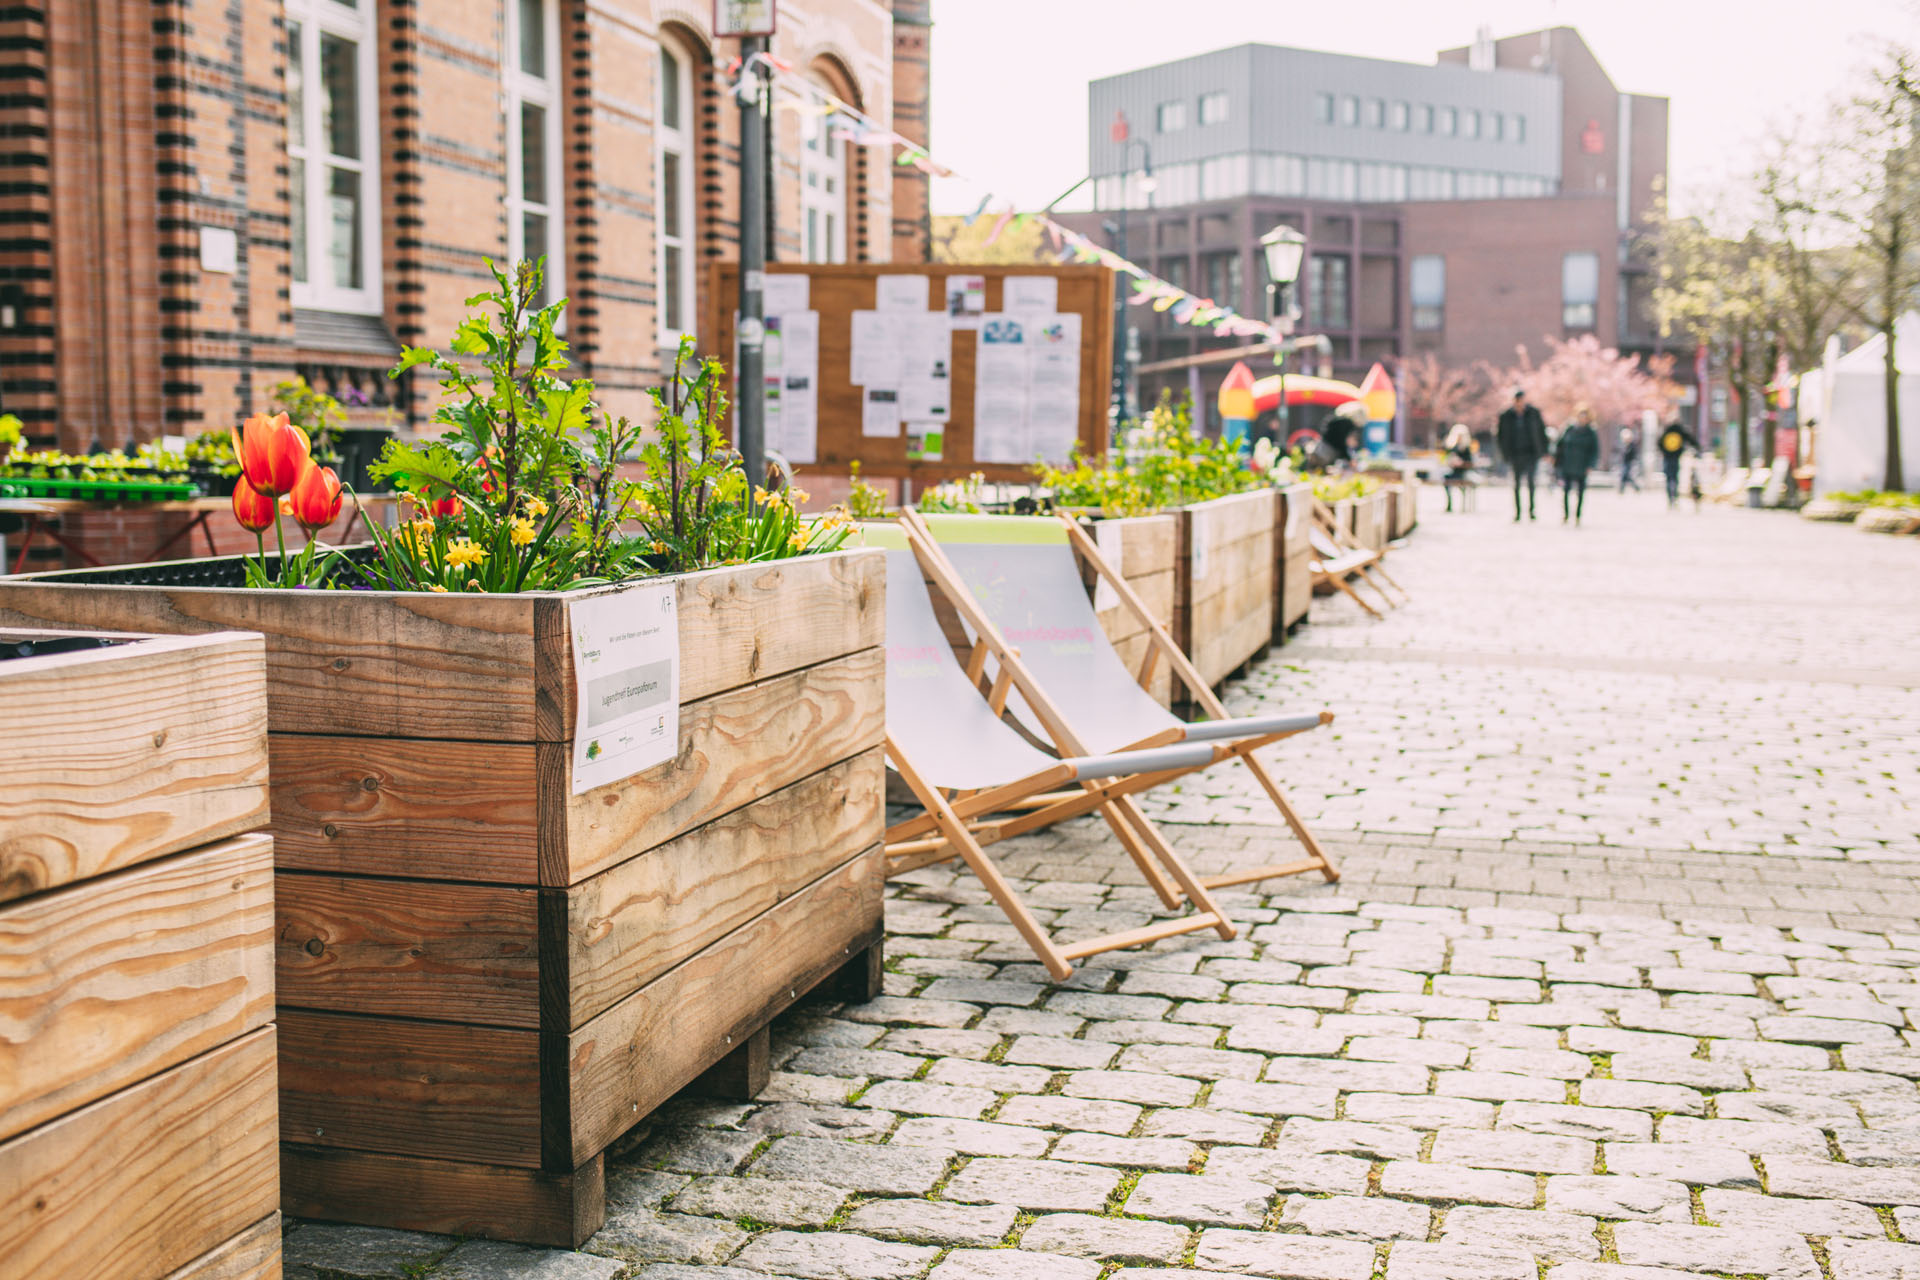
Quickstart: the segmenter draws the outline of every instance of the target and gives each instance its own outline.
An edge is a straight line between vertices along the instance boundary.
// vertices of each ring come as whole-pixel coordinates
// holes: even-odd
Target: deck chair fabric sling
[[[1386,550],[1364,547],[1351,532],[1343,528],[1332,509],[1315,496],[1313,500],[1314,522],[1335,548],[1348,553],[1359,553],[1366,557],[1362,575],[1376,591],[1381,590],[1366,570],[1373,570],[1400,594],[1403,602],[1410,599],[1407,592],[1387,572],[1384,566]]]
[[[1364,548],[1344,548],[1337,544],[1327,530],[1311,524],[1308,531],[1312,554],[1309,559],[1309,569],[1316,583],[1329,585],[1348,595],[1367,613],[1377,619],[1384,616],[1353,588],[1352,580],[1357,577],[1364,581],[1377,593],[1390,609],[1398,605],[1367,573],[1368,567],[1378,562],[1378,552]]]
[[[1339,877],[1329,858],[1254,752],[1263,745],[1331,723],[1331,713],[1319,711],[1232,718],[1171,637],[1163,620],[1153,616],[1129,584],[1103,561],[1092,539],[1070,518],[926,515],[913,513],[903,519],[933,569],[934,579],[960,614],[978,648],[1010,645],[1043,694],[1008,699],[1014,715],[1065,753],[1135,751],[1179,743],[1219,743],[1222,759],[1238,759],[1253,775],[1310,856],[1293,862],[1240,869],[1201,878],[1209,889],[1316,870],[1330,881]],[[1076,550],[1104,577],[1149,633],[1149,657],[1138,678],[1128,670],[1107,638],[1082,583]],[[1152,698],[1140,684],[1164,660],[1211,719],[1189,723],[1178,718]]]
[[[1038,750],[1000,717],[956,663],[931,605],[918,562],[898,530],[868,528],[868,544],[887,550],[886,755],[926,812],[888,828],[885,853],[889,876],[957,856],[965,862],[1054,978],[1070,977],[1074,961],[1087,956],[1211,928],[1230,941],[1238,930],[1143,813],[1125,811],[1132,794],[1213,759],[1214,750],[1205,743],[1179,744],[1125,754],[1058,758]],[[1132,930],[1057,945],[985,851],[987,846],[1010,835],[1098,809],[1169,907],[1179,905],[1167,875],[1198,911]],[[1074,784],[1082,786],[1044,809],[1002,822],[980,821],[1018,801]],[[1010,673],[1002,690],[1026,676]]]

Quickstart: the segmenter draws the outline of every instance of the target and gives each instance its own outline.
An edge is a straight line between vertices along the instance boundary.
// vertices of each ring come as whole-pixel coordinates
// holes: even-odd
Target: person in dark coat
[[[1668,502],[1670,509],[1678,504],[1681,464],[1683,456],[1689,448],[1698,451],[1699,445],[1698,441],[1677,418],[1663,428],[1657,443],[1661,454]]]
[[[1515,387],[1511,406],[1500,414],[1496,431],[1496,441],[1501,455],[1512,469],[1514,485],[1515,522],[1522,519],[1521,492],[1523,481],[1526,489],[1526,514],[1528,518],[1538,518],[1535,509],[1535,476],[1538,463],[1549,451],[1546,427],[1538,409],[1528,403],[1524,389]]]
[[[1623,426],[1620,431],[1620,491],[1623,496],[1630,486],[1635,492],[1642,491],[1637,474],[1637,461],[1638,443],[1631,428]]]
[[[1583,404],[1577,410],[1573,421],[1563,429],[1554,447],[1555,468],[1563,489],[1563,523],[1570,519],[1578,526],[1582,517],[1588,471],[1598,463],[1600,446],[1591,408]]]

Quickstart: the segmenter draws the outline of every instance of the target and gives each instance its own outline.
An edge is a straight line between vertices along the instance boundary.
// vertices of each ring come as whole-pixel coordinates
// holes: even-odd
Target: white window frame
[[[1186,126],[1186,104],[1184,100],[1177,99],[1159,103],[1155,110],[1156,133],[1168,134],[1184,130]]]
[[[1198,122],[1202,127],[1227,122],[1230,113],[1229,96],[1225,91],[1211,91],[1201,95],[1199,102]]]
[[[804,115],[801,157],[801,232],[803,261],[835,265],[846,262],[847,228],[849,213],[848,187],[849,159],[843,140],[834,136],[835,119],[833,115]],[[816,81],[824,92],[832,92],[829,85]],[[834,184],[831,193],[825,187],[829,180]]]
[[[539,77],[523,71],[520,64],[520,6],[517,0],[506,3],[506,40],[501,69],[507,145],[505,194],[508,228],[508,259],[516,263],[527,256],[524,219],[529,212],[547,218],[547,240],[544,291],[549,303],[566,295],[565,221],[562,212],[562,147],[558,0],[541,0],[545,73]],[[520,191],[524,145],[521,106],[534,105],[544,109],[546,122],[544,186],[548,197],[544,202],[528,201]]]
[[[291,281],[291,300],[296,307],[337,312],[379,315],[382,311],[381,270],[383,227],[379,177],[380,134],[375,49],[377,26],[373,0],[356,9],[329,0],[286,0],[285,19],[300,26],[300,48],[288,47],[288,60],[298,59],[301,67],[304,146],[294,147],[289,131],[289,159],[304,162],[304,190],[290,192],[290,200],[302,200],[306,224],[307,282]],[[322,137],[321,33],[354,41],[361,156],[353,160],[331,156]],[[330,167],[359,173],[361,190],[360,231],[364,253],[363,285],[356,289],[331,285],[326,179]]]
[[[655,189],[660,194],[656,240],[656,277],[660,282],[657,328],[661,347],[676,348],[683,337],[694,333],[697,326],[695,242],[695,216],[697,115],[694,97],[696,70],[701,64],[690,48],[670,35],[663,35],[659,47],[662,63],[656,68],[655,117],[657,124],[654,171]],[[679,235],[666,234],[665,185],[665,157],[670,152],[679,158],[678,214]],[[682,311],[680,327],[669,325],[667,313],[667,249],[679,249],[678,288]],[[669,56],[679,65],[678,128],[666,127],[664,64]]]

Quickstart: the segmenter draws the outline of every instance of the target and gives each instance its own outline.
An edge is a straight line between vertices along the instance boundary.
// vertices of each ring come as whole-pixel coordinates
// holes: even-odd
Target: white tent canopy
[[[1801,413],[1817,417],[1815,494],[1878,489],[1885,483],[1885,459],[1884,336],[1878,335],[1837,359],[1830,344],[1829,357],[1822,369],[1802,380]],[[1896,358],[1899,369],[1898,399],[1901,424],[1901,454],[1906,489],[1920,491],[1920,312],[1903,315],[1896,326]]]

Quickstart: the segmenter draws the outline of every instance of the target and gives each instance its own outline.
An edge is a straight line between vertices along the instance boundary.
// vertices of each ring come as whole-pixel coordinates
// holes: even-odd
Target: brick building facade
[[[0,322],[0,399],[37,440],[73,448],[223,427],[263,405],[265,388],[297,371],[350,402],[357,422],[419,426],[434,388],[385,378],[399,344],[442,343],[486,278],[482,259],[547,253],[552,284],[572,300],[565,322],[579,374],[594,378],[609,409],[638,414],[671,353],[674,329],[692,330],[706,263],[734,257],[738,238],[738,111],[723,74],[738,41],[712,39],[709,0],[25,0],[0,14],[0,65],[11,87],[0,103],[0,221]],[[897,172],[881,150],[846,146],[799,110],[774,111],[771,258],[875,261],[924,256],[925,178]],[[857,0],[782,0],[774,56],[877,120],[926,134],[927,4]]]

